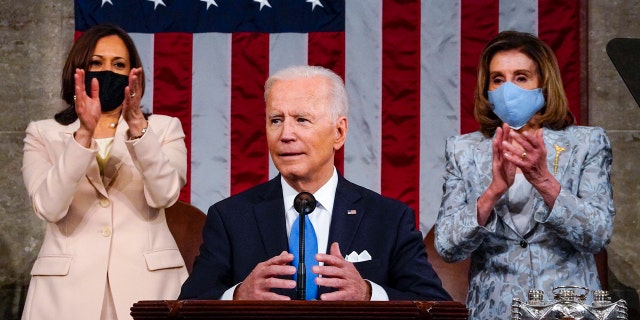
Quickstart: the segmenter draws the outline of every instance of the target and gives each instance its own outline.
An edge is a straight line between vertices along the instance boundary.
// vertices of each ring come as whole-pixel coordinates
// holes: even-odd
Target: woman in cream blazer
[[[23,319],[130,319],[130,307],[139,300],[176,299],[187,274],[184,262],[166,223],[164,209],[177,201],[181,187],[186,183],[186,150],[183,131],[178,119],[160,115],[142,115],[139,102],[144,89],[139,57],[129,36],[116,26],[103,25],[87,30],[75,43],[63,72],[63,98],[70,107],[50,119],[30,123],[26,131],[23,166],[23,176],[36,215],[46,222],[45,238],[33,268]],[[100,91],[114,95],[124,91],[124,101],[109,102],[107,97],[96,93]],[[88,78],[92,71],[103,72],[109,81],[97,74],[98,81]],[[122,73],[125,88],[111,85],[119,78]],[[109,111],[109,104],[118,106]]]

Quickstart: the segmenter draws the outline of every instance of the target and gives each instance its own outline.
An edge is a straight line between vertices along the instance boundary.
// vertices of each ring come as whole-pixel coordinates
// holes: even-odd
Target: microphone
[[[314,211],[317,203],[314,196],[308,192],[301,192],[294,198],[294,208],[299,214],[299,261],[297,271],[297,300],[305,300],[306,296],[306,277],[305,254],[305,215],[309,214]]]

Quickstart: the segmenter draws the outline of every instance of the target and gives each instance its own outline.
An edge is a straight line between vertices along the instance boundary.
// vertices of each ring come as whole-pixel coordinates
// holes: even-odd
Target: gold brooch
[[[557,173],[557,171],[559,159],[560,154],[566,149],[556,144],[554,144],[554,148],[556,152],[555,156],[554,167],[554,175],[558,174]]]

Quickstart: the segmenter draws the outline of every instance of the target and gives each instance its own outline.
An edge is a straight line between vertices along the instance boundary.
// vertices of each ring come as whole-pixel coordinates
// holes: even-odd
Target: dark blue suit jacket
[[[383,287],[391,300],[451,300],[449,294],[443,289],[439,278],[428,262],[421,233],[415,229],[414,211],[400,201],[384,197],[372,191],[353,184],[340,175],[335,197],[327,249],[334,242],[338,242],[343,255],[367,250],[372,257],[370,261],[354,263],[362,277]],[[204,242],[195,261],[192,273],[183,285],[179,299],[219,299],[226,290],[245,279],[257,264],[288,250],[288,246],[281,181],[279,175],[270,181],[219,202],[210,207],[203,231]],[[295,289],[273,289],[274,292],[296,298]],[[332,288],[320,287],[319,294],[335,290]],[[347,214],[347,210],[356,210],[356,214]]]

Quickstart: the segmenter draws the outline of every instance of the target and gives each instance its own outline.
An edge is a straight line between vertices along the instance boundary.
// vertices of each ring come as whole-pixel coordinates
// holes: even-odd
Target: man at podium
[[[309,270],[306,274],[306,300],[451,300],[428,261],[420,232],[415,229],[414,212],[406,205],[349,182],[334,167],[334,153],[344,145],[348,128],[348,98],[342,78],[323,67],[298,66],[285,69],[271,76],[265,84],[266,118],[266,132],[270,155],[279,173],[274,179],[214,204],[209,209],[203,233],[203,243],[190,276],[183,285],[179,299],[287,300],[296,298],[296,268],[293,263],[299,240],[290,240],[290,236],[297,238],[298,213],[294,207],[294,199],[302,192],[310,192],[315,206],[305,217],[309,222],[303,229],[306,240],[310,234],[314,239],[306,241],[305,248],[313,251],[305,256]]]

